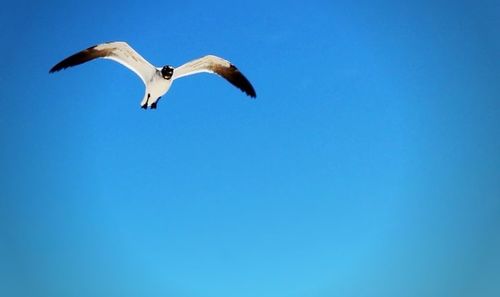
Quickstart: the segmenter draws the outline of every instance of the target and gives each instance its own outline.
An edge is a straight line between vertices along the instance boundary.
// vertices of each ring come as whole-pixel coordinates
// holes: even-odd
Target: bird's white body
[[[141,107],[146,108],[156,108],[157,101],[170,89],[172,83],[175,79],[194,74],[204,72],[218,74],[253,98],[257,96],[251,84],[235,66],[228,61],[216,56],[210,55],[191,61],[175,68],[170,66],[165,66],[162,68],[155,67],[146,60],[125,42],[111,42],[101,44],[88,48],[73,55],[58,63],[49,71],[50,73],[74,66],[99,58],[109,59],[117,62],[123,65],[138,75],[145,85],[145,94],[141,102]]]
[[[145,93],[143,98],[140,104],[142,106],[146,106],[150,107],[155,105],[160,98],[162,96],[167,93],[171,86],[174,79],[164,79],[161,75],[161,69],[157,69],[157,70],[145,83],[146,88],[145,89]]]

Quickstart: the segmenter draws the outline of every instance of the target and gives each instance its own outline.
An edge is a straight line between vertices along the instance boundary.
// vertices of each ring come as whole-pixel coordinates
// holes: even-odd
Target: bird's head
[[[161,74],[163,78],[168,80],[172,77],[174,69],[172,66],[167,65],[163,67],[161,71]]]

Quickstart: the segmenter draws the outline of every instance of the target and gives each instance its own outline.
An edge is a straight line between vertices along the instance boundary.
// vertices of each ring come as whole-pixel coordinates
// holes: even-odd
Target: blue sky
[[[0,296],[95,296],[266,297],[399,296],[500,296],[500,4],[496,1],[219,1],[215,2],[179,1],[120,2],[108,1],[13,1],[3,4],[0,14],[1,53],[0,98],[2,105],[0,120]],[[233,61],[252,82],[259,96],[253,101],[220,78],[204,74],[177,81],[155,110],[140,110],[143,84],[132,72],[110,61],[96,61],[49,76],[48,70],[62,58],[98,42],[125,40],[155,65],[177,65],[206,54],[216,54]]]

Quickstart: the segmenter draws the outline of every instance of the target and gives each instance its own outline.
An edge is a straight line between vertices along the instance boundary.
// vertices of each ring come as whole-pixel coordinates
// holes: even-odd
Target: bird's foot
[[[159,97],[156,101],[152,103],[150,107],[151,109],[155,109],[157,108],[157,104],[162,97]]]
[[[145,109],[146,110],[148,106],[149,98],[150,100],[151,94],[149,93],[148,92],[147,97],[144,104],[140,106],[142,107],[141,108]]]

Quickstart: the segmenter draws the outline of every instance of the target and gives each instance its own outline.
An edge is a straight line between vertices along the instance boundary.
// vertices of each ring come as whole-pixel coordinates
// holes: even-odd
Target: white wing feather
[[[111,42],[101,44],[88,48],[73,55],[56,64],[50,71],[52,73],[63,69],[81,64],[98,58],[109,59],[119,63],[136,73],[147,86],[147,83],[156,72],[156,68],[147,61],[131,47],[125,42]]]

